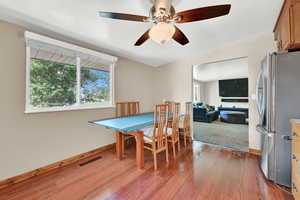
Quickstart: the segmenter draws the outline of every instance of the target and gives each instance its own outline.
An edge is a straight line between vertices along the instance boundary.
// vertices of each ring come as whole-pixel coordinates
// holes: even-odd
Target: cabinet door
[[[298,190],[299,184],[298,183],[294,183],[293,181],[292,186],[292,193],[294,197],[295,200],[299,200],[300,199],[300,195],[299,188]]]
[[[299,161],[300,155],[296,153],[295,154],[293,150],[293,153],[292,158],[293,156],[292,163],[292,192],[295,198],[295,199],[299,199],[300,195],[300,159]],[[295,146],[299,146],[300,144],[298,143],[297,143],[293,145]]]
[[[282,49],[287,50],[289,49],[290,41],[291,41],[290,32],[290,9],[289,4],[286,4],[283,9],[282,16],[281,14],[280,21],[280,29],[281,43]]]
[[[294,0],[294,2],[293,2],[290,10],[291,12],[291,43],[292,48],[300,48],[300,0]]]

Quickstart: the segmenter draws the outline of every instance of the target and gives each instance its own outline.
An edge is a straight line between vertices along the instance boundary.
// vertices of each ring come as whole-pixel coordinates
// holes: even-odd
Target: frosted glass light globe
[[[175,33],[175,29],[174,25],[167,23],[158,23],[158,24],[151,28],[150,32],[149,33],[149,37],[156,42],[160,44],[163,44],[167,42],[172,39],[172,38]]]

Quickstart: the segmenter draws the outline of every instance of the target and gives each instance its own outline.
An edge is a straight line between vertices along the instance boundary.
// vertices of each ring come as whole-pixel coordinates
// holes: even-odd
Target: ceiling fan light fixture
[[[154,41],[160,44],[164,44],[173,38],[174,35],[176,30],[173,24],[162,22],[161,22],[152,27],[149,32],[149,37]]]
[[[231,5],[229,4],[210,6],[200,8],[196,8],[179,12],[176,12],[172,4],[173,4],[175,0],[151,0],[154,5],[150,8],[150,17],[145,16],[130,14],[111,12],[106,12],[100,11],[100,17],[121,20],[133,21],[138,22],[150,22],[155,24],[152,28],[148,29],[137,41],[134,45],[136,46],[140,46],[149,39],[151,39],[159,44],[163,44],[167,42],[172,39],[177,42],[183,46],[189,43],[188,39],[185,35],[175,24],[180,23],[178,24],[205,20],[227,15],[230,13]]]

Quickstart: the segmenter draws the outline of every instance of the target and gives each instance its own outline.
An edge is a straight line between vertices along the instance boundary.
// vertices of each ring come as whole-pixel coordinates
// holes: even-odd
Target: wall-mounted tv
[[[241,79],[237,79],[223,80],[219,80],[219,96],[222,97],[248,97],[248,78],[245,78]]]

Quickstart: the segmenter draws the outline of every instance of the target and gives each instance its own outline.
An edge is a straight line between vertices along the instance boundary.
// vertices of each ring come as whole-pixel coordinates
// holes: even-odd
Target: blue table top
[[[131,132],[136,131],[149,126],[152,126],[154,122],[154,113],[147,113],[145,114],[144,114],[133,116],[117,118],[108,119],[100,120],[88,121],[91,123],[111,129],[120,131],[121,132]]]

